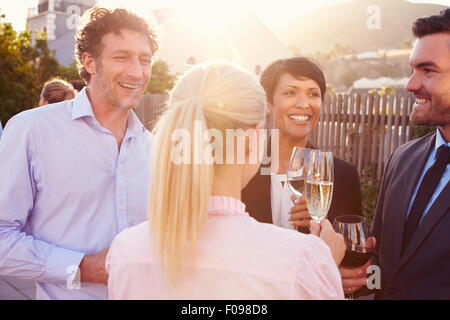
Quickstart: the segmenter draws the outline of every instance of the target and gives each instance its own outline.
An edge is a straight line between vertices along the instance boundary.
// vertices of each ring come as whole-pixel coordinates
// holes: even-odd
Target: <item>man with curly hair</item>
[[[156,34],[144,19],[124,9],[109,10],[95,6],[83,16],[76,40],[76,56],[81,76],[87,85],[74,99],[22,112],[11,119],[6,125],[0,145],[0,271],[0,275],[32,280],[36,282],[36,299],[107,299],[107,274],[104,267],[105,257],[112,240],[123,229],[144,222],[146,215],[152,136],[144,127],[132,110],[138,103],[150,80],[152,59],[157,49]]]

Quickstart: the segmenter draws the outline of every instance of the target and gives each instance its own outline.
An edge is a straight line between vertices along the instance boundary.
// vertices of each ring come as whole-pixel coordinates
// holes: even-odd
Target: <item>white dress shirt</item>
[[[291,199],[292,194],[287,183],[286,174],[271,174],[271,196],[272,218],[273,224],[284,228],[291,229],[295,229],[295,227],[291,224],[289,220],[290,216],[289,213],[294,204]]]

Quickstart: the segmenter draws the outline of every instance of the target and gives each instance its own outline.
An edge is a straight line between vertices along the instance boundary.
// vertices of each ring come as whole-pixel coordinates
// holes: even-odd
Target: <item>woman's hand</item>
[[[293,195],[292,194],[291,199],[294,203],[294,205],[291,209],[289,213],[290,214],[290,218],[289,220],[294,227],[305,227],[309,228],[310,227],[310,223],[311,217],[307,208],[306,201],[305,197],[297,197]]]
[[[333,258],[338,268],[345,255],[346,247],[343,236],[335,232],[331,224],[327,219],[323,219],[320,224],[320,225],[316,222],[312,220],[310,222],[310,230],[311,234],[315,235],[321,238],[329,247],[331,251]]]

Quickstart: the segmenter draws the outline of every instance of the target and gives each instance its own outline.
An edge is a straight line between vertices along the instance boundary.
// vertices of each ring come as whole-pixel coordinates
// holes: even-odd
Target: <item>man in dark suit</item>
[[[376,291],[375,299],[450,299],[450,278],[448,274],[450,270],[450,168],[449,164],[450,152],[450,8],[443,11],[439,15],[418,19],[413,25],[412,30],[417,39],[410,58],[410,64],[414,71],[406,87],[416,98],[410,120],[417,125],[438,125],[437,131],[419,139],[408,142],[397,149],[391,156],[387,165],[382,183],[372,229],[377,241],[375,262],[381,268],[381,289]]]

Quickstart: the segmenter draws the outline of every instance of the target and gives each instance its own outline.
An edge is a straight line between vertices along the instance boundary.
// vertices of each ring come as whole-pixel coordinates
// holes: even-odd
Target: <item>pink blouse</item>
[[[196,252],[186,260],[182,278],[175,289],[167,287],[161,266],[153,257],[148,221],[123,231],[114,239],[106,259],[106,269],[109,274],[108,291],[110,299],[254,299],[344,299],[339,271],[326,244],[316,236],[303,234],[296,231],[285,229],[269,224],[259,223],[245,212],[245,204],[235,198],[214,196],[210,200],[210,207],[204,233],[199,239]]]

